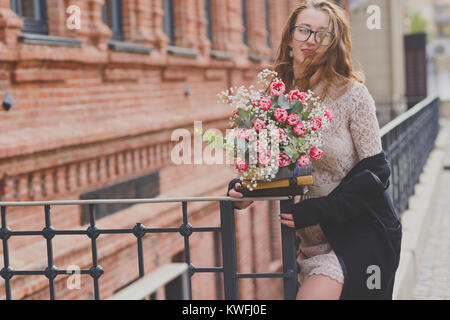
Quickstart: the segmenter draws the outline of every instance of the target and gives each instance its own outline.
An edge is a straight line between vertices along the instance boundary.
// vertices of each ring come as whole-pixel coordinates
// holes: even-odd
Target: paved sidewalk
[[[429,300],[450,300],[450,203],[450,144],[448,144],[446,150],[444,163],[439,180],[438,193],[435,198],[434,209],[427,227],[426,233],[428,236],[425,240],[421,261],[418,266],[416,284],[412,294],[412,299]]]

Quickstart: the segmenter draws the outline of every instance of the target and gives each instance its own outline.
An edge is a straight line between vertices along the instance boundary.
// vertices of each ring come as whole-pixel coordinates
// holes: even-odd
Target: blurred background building
[[[197,165],[174,165],[170,160],[172,149],[179,141],[170,141],[174,129],[185,128],[194,136],[194,120],[203,120],[203,129],[214,128],[224,131],[229,125],[230,109],[217,103],[217,93],[229,87],[253,83],[259,70],[270,66],[277,49],[284,24],[289,14],[302,0],[0,0],[0,90],[4,105],[0,112],[0,201],[22,201],[70,199],[177,197],[223,195],[234,171],[223,166]],[[362,0],[334,1],[347,9],[351,20],[355,62],[366,75],[368,88],[375,98],[381,126],[406,109],[406,81],[404,39],[405,4],[414,1]],[[259,202],[236,217],[238,261],[239,272],[276,272],[281,268],[280,228],[277,203]],[[106,298],[138,278],[136,237],[106,235],[99,238],[99,261],[106,271],[100,280],[102,297]],[[181,223],[181,206],[163,204],[141,205],[127,206],[102,206],[97,213],[101,228],[132,228],[138,221],[149,227],[178,227]],[[145,236],[144,241],[146,273],[165,263],[184,261],[184,245],[182,237],[170,234]],[[11,263],[15,270],[36,269],[46,265],[45,238],[9,239]],[[62,269],[74,264],[86,269],[91,262],[90,240],[84,236],[66,236],[54,240],[55,264]],[[220,239],[217,233],[191,235],[191,258],[194,265],[204,267],[221,266]],[[277,299],[282,297],[282,281],[267,279],[239,279],[240,299]],[[48,281],[43,277],[17,277],[12,278],[13,299],[48,299]],[[74,206],[52,208],[52,224],[57,229],[86,229],[88,222],[87,208]],[[8,208],[8,224],[12,230],[43,230],[45,212],[29,208]],[[195,273],[193,280],[193,299],[223,299],[221,276]],[[196,227],[219,225],[218,203],[198,203],[189,205],[190,223]],[[68,290],[64,276],[57,276],[56,299],[89,299],[93,290],[89,275],[82,275],[81,290]],[[368,8],[372,3],[380,8],[381,29],[371,30],[367,28]],[[445,35],[449,27],[438,14],[434,33]],[[430,6],[440,13],[448,1],[430,1]],[[437,62],[438,69],[450,70],[448,59]],[[162,288],[154,298],[163,299],[166,293]],[[67,8],[80,8],[79,21],[75,13]],[[4,284],[0,280],[0,298],[4,296]]]
[[[406,109],[405,57],[403,38],[404,33],[402,28],[403,14],[403,1],[379,0],[371,1],[357,0],[351,3],[350,17],[352,26],[353,54],[355,64],[360,66],[366,76],[367,86],[375,99],[379,121],[381,126],[388,122]],[[367,20],[371,16],[375,20]],[[378,18],[380,23],[376,24]]]
[[[431,92],[436,92],[442,100],[441,109],[442,116],[450,116],[450,0],[428,0],[424,1],[410,0],[405,0],[406,9],[404,23],[407,33],[412,34],[425,34],[427,39],[428,90]]]

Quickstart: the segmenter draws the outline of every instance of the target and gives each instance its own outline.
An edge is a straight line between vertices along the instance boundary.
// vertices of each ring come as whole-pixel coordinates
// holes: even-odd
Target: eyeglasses
[[[295,26],[291,28],[291,33],[293,33],[293,36],[296,41],[304,42],[308,41],[308,40],[313,32],[314,34],[315,42],[320,45],[323,46],[329,46],[334,38],[334,34],[330,32],[322,31],[314,31],[306,27],[300,26]]]

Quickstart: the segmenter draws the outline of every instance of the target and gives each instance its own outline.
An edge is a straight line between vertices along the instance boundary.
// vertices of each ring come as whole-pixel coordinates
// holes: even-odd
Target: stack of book
[[[308,192],[308,186],[313,185],[312,166],[311,164],[307,167],[302,167],[296,166],[295,170],[293,171],[286,168],[280,168],[275,178],[270,181],[257,181],[257,185],[251,192],[248,187],[251,185],[251,181],[245,180],[242,182],[243,188],[240,192],[246,197],[268,197],[304,195]]]

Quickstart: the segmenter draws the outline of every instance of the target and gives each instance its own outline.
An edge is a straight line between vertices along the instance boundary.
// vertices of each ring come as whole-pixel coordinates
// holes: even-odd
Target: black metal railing
[[[180,233],[184,238],[184,247],[185,261],[189,267],[189,298],[192,298],[191,278],[196,273],[223,273],[225,299],[238,299],[238,279],[247,278],[281,278],[284,282],[284,299],[295,299],[298,284],[297,279],[297,270],[295,233],[293,229],[281,225],[282,249],[282,272],[274,273],[256,273],[248,274],[238,273],[237,264],[235,222],[233,202],[246,200],[226,197],[205,197],[203,198],[154,199],[104,200],[53,201],[41,202],[0,202],[1,212],[1,221],[0,238],[3,244],[3,256],[4,266],[0,271],[0,275],[5,282],[6,299],[11,299],[11,279],[15,276],[45,275],[49,280],[50,299],[56,299],[55,278],[59,275],[66,275],[71,271],[58,269],[54,264],[52,243],[55,236],[72,235],[85,235],[91,239],[92,265],[90,269],[80,270],[80,274],[90,275],[94,283],[94,299],[100,299],[99,279],[104,273],[103,268],[98,264],[97,239],[100,235],[111,234],[134,234],[137,242],[139,277],[144,277],[143,237],[148,234],[161,233]],[[388,124],[381,129],[383,148],[387,153],[392,169],[390,192],[396,209],[400,215],[408,207],[408,201],[411,195],[432,149],[439,129],[439,98],[429,97]],[[99,229],[96,224],[96,206],[104,204],[120,204],[159,203],[177,202],[182,204],[182,225],[177,228],[147,228],[139,222],[131,229]],[[15,270],[10,266],[8,244],[8,239],[19,236],[41,236],[46,239],[47,251],[47,266],[45,270]],[[192,234],[200,232],[221,232],[223,267],[196,267],[191,260],[189,238]],[[85,230],[55,230],[51,223],[51,207],[59,205],[89,205],[89,227]],[[40,206],[44,208],[45,226],[41,231],[13,231],[8,228],[6,216],[7,208],[13,206]],[[198,201],[220,201],[220,226],[197,228],[188,223],[187,203]],[[280,200],[280,212],[292,203],[292,199],[285,197],[253,198],[252,200],[257,201]]]
[[[246,274],[238,273],[237,266],[235,223],[233,201],[243,201],[243,199],[231,199],[227,197],[204,197],[202,198],[160,199],[94,200],[59,201],[10,203],[6,202],[0,203],[1,211],[1,221],[0,238],[3,244],[3,255],[4,267],[0,270],[0,275],[5,281],[6,300],[11,300],[11,279],[15,276],[22,276],[43,275],[49,279],[50,300],[56,299],[55,284],[55,278],[59,275],[67,275],[71,270],[60,270],[54,264],[52,243],[55,236],[72,235],[85,235],[91,239],[92,259],[92,268],[84,270],[79,270],[79,274],[91,275],[94,283],[94,299],[100,299],[99,279],[104,273],[104,269],[98,264],[97,239],[100,235],[111,234],[133,234],[137,240],[139,278],[144,277],[144,259],[142,238],[147,234],[162,233],[180,233],[184,238],[184,245],[185,261],[189,267],[189,298],[192,298],[191,278],[196,273],[223,273],[225,299],[238,300],[238,279],[247,278],[284,278],[284,298],[289,299],[294,299],[297,291],[297,274],[295,236],[294,230],[282,226],[282,248],[283,272]],[[182,206],[182,225],[177,228],[147,228],[139,222],[131,229],[99,229],[96,224],[95,212],[98,205],[107,204],[115,204],[162,203],[181,202]],[[8,239],[19,236],[41,236],[46,239],[47,253],[47,266],[45,270],[14,270],[10,265],[9,258]],[[195,232],[221,232],[223,267],[212,267],[200,268],[193,265],[191,259],[189,237]],[[89,205],[89,227],[85,230],[55,230],[51,223],[51,207],[59,205]],[[40,206],[44,207],[45,227],[40,231],[13,231],[8,228],[6,216],[7,208],[13,206]],[[198,201],[220,201],[220,226],[195,228],[188,221],[187,203]],[[255,198],[254,201],[280,200],[281,208],[293,200],[286,197],[270,197],[268,198]]]
[[[439,109],[440,101],[437,96],[430,96],[412,108],[384,126],[381,130],[381,135],[383,148],[386,152],[392,168],[390,193],[396,210],[400,216],[408,207],[409,198],[414,194],[414,189],[418,182],[427,160],[435,145],[436,138],[440,129],[439,120]]]

